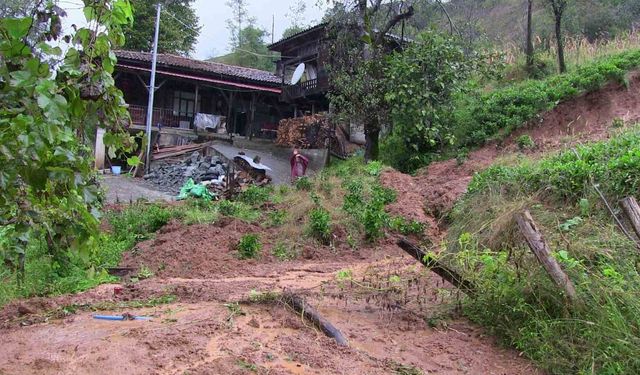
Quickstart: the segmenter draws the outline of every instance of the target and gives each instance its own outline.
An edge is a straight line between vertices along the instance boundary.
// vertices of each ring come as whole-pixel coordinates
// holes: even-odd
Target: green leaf
[[[31,18],[5,18],[0,21],[1,26],[6,30],[10,37],[17,39],[27,36],[33,22]]]

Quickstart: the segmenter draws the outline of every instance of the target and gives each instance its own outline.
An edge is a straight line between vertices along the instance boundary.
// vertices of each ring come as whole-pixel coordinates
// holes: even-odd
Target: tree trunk
[[[555,30],[557,46],[557,52],[559,68],[560,73],[565,73],[567,69],[566,68],[564,53],[564,45],[562,35],[562,16],[563,12],[558,12],[560,13],[555,14]]]
[[[638,238],[640,238],[640,207],[638,203],[634,197],[627,197],[620,202],[622,206],[624,211],[628,217],[631,224]]]
[[[365,161],[369,161],[378,160],[379,156],[379,135],[380,131],[375,124],[370,123],[365,125]]]
[[[528,4],[527,15],[527,20],[526,43],[525,49],[526,57],[526,64],[528,72],[531,74],[533,70],[534,60],[533,32],[532,18],[533,4],[533,0],[527,0]]]
[[[571,301],[576,301],[577,295],[574,285],[553,256],[542,235],[528,210],[526,210],[521,214],[516,214],[515,217],[520,232],[526,240],[530,248],[538,260],[546,270],[548,274],[558,287],[562,288],[565,294]]]
[[[426,253],[420,248],[406,239],[404,238],[397,241],[397,245],[410,255],[432,271],[468,295],[473,297],[476,293],[476,286],[470,281],[465,279],[459,273],[443,264],[432,256]]]
[[[296,295],[289,293],[285,293],[282,298],[283,302],[288,305],[305,318],[312,322],[316,326],[321,329],[324,334],[332,338],[341,346],[348,346],[348,342],[340,330],[325,318],[302,298]]]

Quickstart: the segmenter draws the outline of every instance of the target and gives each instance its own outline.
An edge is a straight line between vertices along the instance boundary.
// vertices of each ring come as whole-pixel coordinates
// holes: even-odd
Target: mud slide
[[[387,172],[383,177],[384,185],[403,191],[405,196],[420,197],[429,216],[438,218],[450,210],[456,200],[464,194],[471,179],[475,173],[490,166],[496,159],[512,157],[518,153],[517,138],[524,134],[529,135],[535,143],[536,148],[524,152],[527,156],[536,157],[557,150],[567,148],[579,143],[607,139],[615,129],[614,120],[618,119],[627,124],[633,124],[640,121],[640,72],[633,72],[628,77],[628,86],[612,83],[599,90],[559,104],[557,107],[512,133],[503,142],[492,142],[470,153],[467,160],[459,166],[455,159],[434,163],[422,170],[408,183],[407,178],[396,172]]]
[[[0,334],[4,341],[0,353],[0,374],[111,374],[115,373],[140,374],[388,374],[419,370],[425,373],[452,374],[538,374],[537,370],[516,352],[502,348],[482,331],[456,316],[457,292],[430,273],[394,245],[394,239],[385,240],[377,247],[362,248],[358,253],[350,249],[318,250],[306,259],[284,262],[266,256],[259,261],[238,261],[228,245],[240,233],[256,229],[245,225],[234,231],[220,231],[220,225],[200,225],[188,226],[172,223],[163,229],[156,238],[142,243],[124,259],[123,266],[144,266],[156,273],[153,278],[121,285],[104,285],[85,293],[51,298],[37,298],[13,303],[0,310]],[[287,291],[301,295],[347,337],[349,347],[340,346],[279,300],[278,294]],[[93,314],[120,315],[124,313],[152,317],[150,321],[106,321],[93,319]],[[223,225],[231,228],[239,223],[229,222]]]

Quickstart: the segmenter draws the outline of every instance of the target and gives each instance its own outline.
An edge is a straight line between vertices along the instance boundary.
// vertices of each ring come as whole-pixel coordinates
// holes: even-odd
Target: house
[[[271,137],[280,119],[293,115],[291,107],[280,101],[282,90],[282,78],[266,71],[192,59],[170,54],[157,54],[156,83],[152,124],[157,131],[157,126],[185,134],[193,133],[196,123],[197,114],[203,114],[222,126],[215,131],[251,137],[256,136]],[[144,129],[146,122],[152,53],[119,50],[115,52],[118,59],[114,75],[116,86],[121,89],[129,106],[133,129]]]
[[[280,60],[276,62],[276,75],[281,77],[282,90],[281,101],[294,105],[298,111],[315,113],[329,110],[329,104],[326,94],[329,89],[329,79],[327,70],[328,54],[326,39],[326,23],[322,23],[267,46],[272,51],[280,53]],[[305,63],[305,72],[300,82],[291,85],[293,73],[301,63]]]

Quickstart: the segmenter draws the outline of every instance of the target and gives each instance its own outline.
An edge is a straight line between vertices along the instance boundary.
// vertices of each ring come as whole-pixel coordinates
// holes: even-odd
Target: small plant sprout
[[[247,259],[256,258],[259,254],[262,248],[262,245],[259,238],[258,234],[246,234],[241,238],[236,247],[239,255],[240,259]]]

